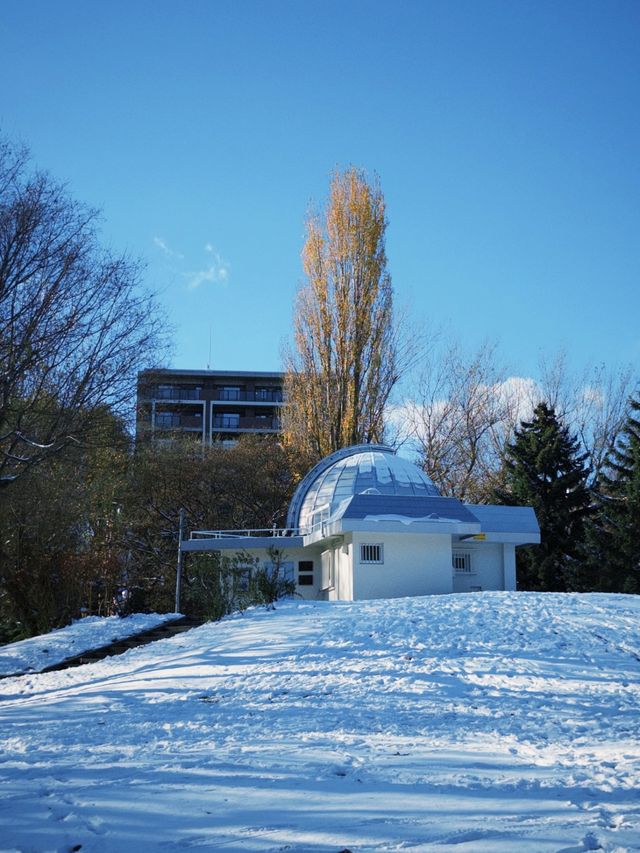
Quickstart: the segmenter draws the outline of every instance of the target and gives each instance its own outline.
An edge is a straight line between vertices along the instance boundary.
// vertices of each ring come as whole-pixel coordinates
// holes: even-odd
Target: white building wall
[[[516,572],[516,563],[515,544],[505,543],[503,547],[504,584],[504,590],[515,591],[517,587]]]
[[[505,590],[504,580],[503,547],[501,543],[480,542],[476,543],[464,542],[453,544],[453,551],[469,552],[471,559],[471,572],[453,572],[453,588],[455,592],[467,592],[477,590]]]
[[[515,566],[515,545],[487,542],[453,542],[453,549],[471,553],[471,573],[454,572],[452,564],[452,547],[451,536],[444,534],[387,533],[360,532],[348,535],[341,541],[322,551],[320,546],[284,549],[283,561],[293,564],[293,576],[296,583],[296,597],[306,599],[353,600],[473,591],[478,588],[485,590],[512,590],[516,589]],[[383,546],[384,564],[360,563],[360,544],[379,544]],[[298,585],[298,564],[302,561],[313,561],[313,585]],[[258,557],[264,563],[271,562],[266,549],[247,549],[250,554]]]
[[[321,559],[322,565],[321,596],[331,600],[353,600],[353,576],[351,556],[352,552],[352,547],[348,541],[335,544],[330,548],[322,552]]]
[[[353,566],[353,585],[352,596],[355,600],[449,593],[453,591],[452,576],[451,535],[404,533],[354,533],[352,546]],[[360,563],[360,544],[382,544],[384,549],[384,562],[380,564]]]
[[[323,597],[321,593],[321,564],[320,553],[317,549],[283,548],[283,564],[293,564],[293,578],[296,585],[296,596],[308,600],[316,600]],[[298,585],[298,565],[300,561],[313,561],[314,565],[313,572],[313,585]],[[259,559],[261,564],[268,564],[272,562],[267,549],[246,549],[247,553]],[[232,557],[234,551],[223,551],[222,553]]]

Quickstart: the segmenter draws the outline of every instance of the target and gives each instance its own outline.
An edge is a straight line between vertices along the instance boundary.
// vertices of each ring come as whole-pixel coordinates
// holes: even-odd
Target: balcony
[[[281,428],[279,419],[274,417],[244,417],[231,414],[215,416],[213,420],[213,428],[215,431],[234,432],[239,432],[246,431],[250,432],[269,431],[277,431]]]
[[[229,402],[248,402],[278,404],[283,402],[283,392],[279,389],[267,389],[248,391],[240,389],[224,388],[214,389],[212,400],[216,401]]]
[[[201,416],[179,414],[173,413],[162,412],[156,414],[155,425],[155,429],[180,430],[188,430],[195,429],[202,430],[203,421]]]
[[[153,392],[154,398],[158,400],[172,400],[176,401],[183,400],[201,400],[201,387],[194,387],[157,386]]]

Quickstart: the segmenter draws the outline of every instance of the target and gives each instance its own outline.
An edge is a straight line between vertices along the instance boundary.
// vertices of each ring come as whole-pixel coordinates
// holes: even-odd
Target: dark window
[[[298,561],[298,586],[314,585],[314,578],[313,573],[314,569],[314,565],[313,561]]]
[[[214,428],[219,429],[235,429],[239,428],[240,420],[240,415],[237,413],[228,413],[226,414],[214,416]]]
[[[220,399],[225,400],[237,401],[242,399],[242,389],[238,386],[224,386],[221,390],[220,395]]]
[[[200,386],[185,386],[163,385],[158,385],[155,396],[159,399],[182,400],[200,400]]]
[[[155,422],[156,426],[164,428],[179,427],[181,424],[181,419],[179,414],[166,412],[158,412],[156,415]]]

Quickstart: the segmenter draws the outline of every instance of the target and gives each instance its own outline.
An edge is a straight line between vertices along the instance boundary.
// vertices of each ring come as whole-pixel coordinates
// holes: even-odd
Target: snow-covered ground
[[[103,618],[90,616],[75,622],[70,625],[48,634],[6,645],[0,647],[0,676],[31,671],[37,672],[87,651],[100,648],[114,642],[152,629],[169,621],[181,618],[181,614],[133,614],[123,618],[116,616]]]
[[[479,593],[375,602],[281,604],[276,611],[254,610],[98,663],[56,673],[28,675],[0,682],[0,849],[26,851],[214,851],[476,851],[516,853],[640,850],[640,599],[631,596]]]

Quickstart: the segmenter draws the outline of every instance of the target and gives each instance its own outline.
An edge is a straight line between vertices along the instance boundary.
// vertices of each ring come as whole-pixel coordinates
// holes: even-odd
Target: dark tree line
[[[99,241],[97,212],[75,201],[60,182],[31,166],[27,151],[0,138],[0,614],[3,623],[25,634],[47,629],[89,609],[104,610],[107,588],[122,569],[116,541],[116,509],[120,501],[121,481],[129,466],[129,438],[125,423],[134,411],[132,391],[138,369],[162,356],[165,337],[163,320],[152,296],[141,289],[138,263],[105,250]]]
[[[502,503],[531,505],[536,512],[541,529],[541,545],[519,548],[517,559],[519,588],[550,591],[593,590],[634,593],[640,592],[640,555],[637,548],[640,520],[640,399],[631,397],[628,415],[618,436],[605,458],[594,481],[587,463],[589,456],[547,402],[538,404],[531,420],[522,422],[506,451],[503,472],[504,487],[496,491],[496,499]]]
[[[593,582],[596,587],[608,591],[617,591],[640,594],[640,552],[638,548],[640,533],[640,396],[630,399],[628,416],[623,429],[608,458],[608,464],[601,477],[596,494],[595,517],[587,544]]]

